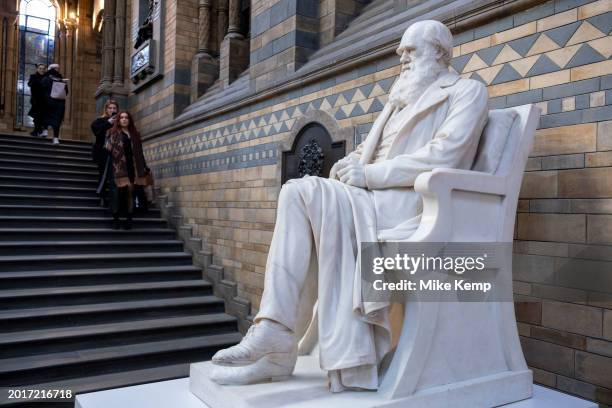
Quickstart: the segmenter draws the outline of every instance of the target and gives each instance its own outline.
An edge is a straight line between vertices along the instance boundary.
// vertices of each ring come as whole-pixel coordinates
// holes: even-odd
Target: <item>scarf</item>
[[[127,163],[124,151],[123,137],[122,136],[123,131],[115,131],[109,130],[106,139],[106,149],[110,152],[111,156],[116,187],[125,187],[131,185],[127,171]],[[146,166],[140,136],[137,134],[131,135],[132,147],[132,154],[134,162],[135,176],[134,184],[141,185],[146,185],[146,175],[145,168]]]

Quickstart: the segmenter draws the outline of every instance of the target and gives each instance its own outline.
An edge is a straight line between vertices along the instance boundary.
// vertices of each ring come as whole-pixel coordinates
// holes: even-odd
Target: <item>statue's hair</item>
[[[453,37],[449,29],[441,22],[434,20],[423,20],[410,25],[409,30],[418,30],[422,33],[421,37],[442,52],[442,61],[448,66],[450,63],[452,57],[453,43]]]

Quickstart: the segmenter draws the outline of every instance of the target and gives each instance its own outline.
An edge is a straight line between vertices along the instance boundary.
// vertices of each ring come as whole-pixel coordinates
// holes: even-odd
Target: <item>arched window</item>
[[[300,178],[306,175],[328,177],[331,169],[334,163],[345,155],[345,145],[344,141],[334,142],[325,127],[316,122],[312,122],[305,125],[299,132],[293,143],[291,150],[283,152],[282,157],[282,161],[281,180],[283,184],[287,181],[294,178]]]
[[[17,91],[17,127],[33,125],[32,118],[27,115],[30,108],[30,90],[27,84],[30,75],[35,72],[37,64],[51,64],[53,58],[56,26],[57,8],[50,0],[21,0],[19,11],[19,49]]]

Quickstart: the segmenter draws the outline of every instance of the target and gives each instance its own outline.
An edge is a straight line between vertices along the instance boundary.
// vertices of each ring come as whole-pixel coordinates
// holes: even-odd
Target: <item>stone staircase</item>
[[[235,344],[242,338],[237,329],[237,319],[224,312],[224,301],[213,294],[213,284],[203,279],[202,267],[194,266],[191,253],[186,251],[181,240],[156,208],[134,219],[133,230],[111,230],[112,219],[106,209],[100,207],[95,191],[97,171],[90,158],[90,144],[65,140],[58,146],[51,145],[50,141],[22,136],[0,135],[0,387],[71,389],[73,394],[188,376],[189,363],[209,359],[216,350]],[[0,406],[10,405],[3,394],[0,398]]]

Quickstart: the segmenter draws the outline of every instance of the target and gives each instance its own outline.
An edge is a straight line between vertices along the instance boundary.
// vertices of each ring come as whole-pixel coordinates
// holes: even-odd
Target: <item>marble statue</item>
[[[317,333],[321,368],[328,371],[331,392],[353,389],[377,390],[379,382],[378,366],[390,349],[391,339],[388,304],[384,302],[364,302],[360,297],[359,243],[379,240],[400,240],[409,237],[419,225],[423,199],[412,188],[418,175],[436,168],[471,169],[480,137],[487,120],[488,98],[486,87],[478,81],[461,78],[448,70],[452,52],[453,38],[448,28],[440,22],[428,20],[415,23],[405,31],[397,51],[400,57],[401,72],[390,92],[389,99],[364,142],[354,151],[334,165],[329,178],[307,176],[289,181],[282,187],[279,198],[276,222],[265,271],[265,286],[260,309],[252,326],[240,344],[218,352],[213,357],[214,370],[211,379],[220,384],[243,384],[285,379],[292,373],[297,358],[299,334],[304,333],[304,313],[314,296],[317,300],[315,318],[309,323]]]

